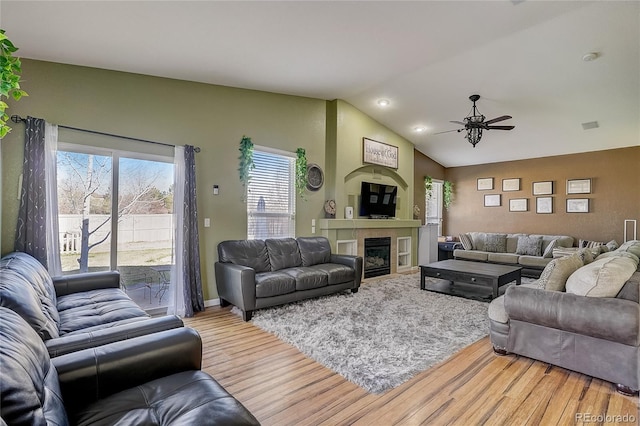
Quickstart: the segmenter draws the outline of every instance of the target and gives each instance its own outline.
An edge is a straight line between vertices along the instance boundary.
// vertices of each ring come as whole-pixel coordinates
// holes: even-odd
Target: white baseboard
[[[206,307],[219,306],[220,304],[220,299],[218,298],[214,299],[204,300],[204,306]]]

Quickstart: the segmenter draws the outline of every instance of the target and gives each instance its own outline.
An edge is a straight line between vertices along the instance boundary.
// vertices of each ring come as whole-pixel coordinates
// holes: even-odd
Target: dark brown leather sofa
[[[177,328],[64,355],[51,359],[43,342],[33,329],[15,312],[0,306],[0,364],[3,368],[0,383],[0,424],[17,425],[152,425],[259,425],[254,416],[211,377],[200,370],[202,351],[200,336],[193,329]]]
[[[67,353],[116,341],[183,326],[182,320],[175,316],[152,318],[129,298],[120,288],[120,275],[116,271],[73,275],[51,278],[44,266],[27,253],[15,252],[4,256],[0,261],[0,305],[15,311],[32,327],[45,343],[51,356],[57,356]]]
[[[357,292],[361,283],[363,262],[362,257],[332,254],[329,242],[325,237],[300,237],[296,239],[291,238],[259,240],[244,240],[222,241],[218,246],[219,261],[215,263],[216,284],[222,307],[230,303],[242,310],[244,321],[250,320],[253,310],[279,305],[334,293],[350,289],[353,293]]]

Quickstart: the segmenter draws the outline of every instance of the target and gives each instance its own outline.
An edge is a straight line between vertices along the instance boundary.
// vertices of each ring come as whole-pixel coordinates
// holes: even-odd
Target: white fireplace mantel
[[[321,219],[319,222],[319,226],[320,230],[356,229],[378,229],[409,228],[418,228],[422,225],[420,220],[390,219]]]

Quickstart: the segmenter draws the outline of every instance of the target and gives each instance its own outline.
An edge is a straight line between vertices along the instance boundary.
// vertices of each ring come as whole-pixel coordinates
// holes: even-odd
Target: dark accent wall
[[[414,150],[414,204],[420,206],[420,217],[414,217],[414,219],[420,219],[424,225],[425,221],[425,198],[424,179],[426,176],[430,176],[434,179],[445,180],[445,168],[418,150]]]
[[[555,234],[570,235],[577,239],[608,241],[613,239],[622,242],[624,219],[634,219],[640,222],[640,146],[626,148],[472,166],[445,168],[445,179],[454,182],[454,198],[450,210],[445,213],[445,234],[456,236],[460,233],[474,231],[490,232]],[[554,181],[553,214],[537,214],[535,208],[535,198],[532,194],[532,183],[539,181]],[[592,178],[592,194],[566,195],[566,179],[577,179]],[[590,198],[590,213],[566,213],[566,198]],[[509,202],[510,198],[528,198],[530,209],[526,212],[509,212]],[[502,179],[521,178],[521,191],[502,192]],[[477,178],[494,177],[494,191],[477,191],[476,186]],[[502,194],[502,205],[498,207],[484,207],[484,194]],[[416,182],[421,172],[416,164]],[[415,184],[417,195],[419,185]]]

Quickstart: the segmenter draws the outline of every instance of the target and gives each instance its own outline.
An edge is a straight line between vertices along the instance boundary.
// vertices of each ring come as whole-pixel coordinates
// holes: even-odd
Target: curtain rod
[[[58,127],[71,130],[78,131],[111,137],[115,137],[123,139],[154,144],[166,146],[171,147],[175,147],[175,145],[166,143],[143,139],[132,137],[125,136],[109,133],[91,130],[74,127],[63,125],[58,125]],[[17,115],[12,115],[10,120],[16,123],[25,122],[26,119]],[[198,154],[201,150],[200,147],[194,147],[194,151]]]

